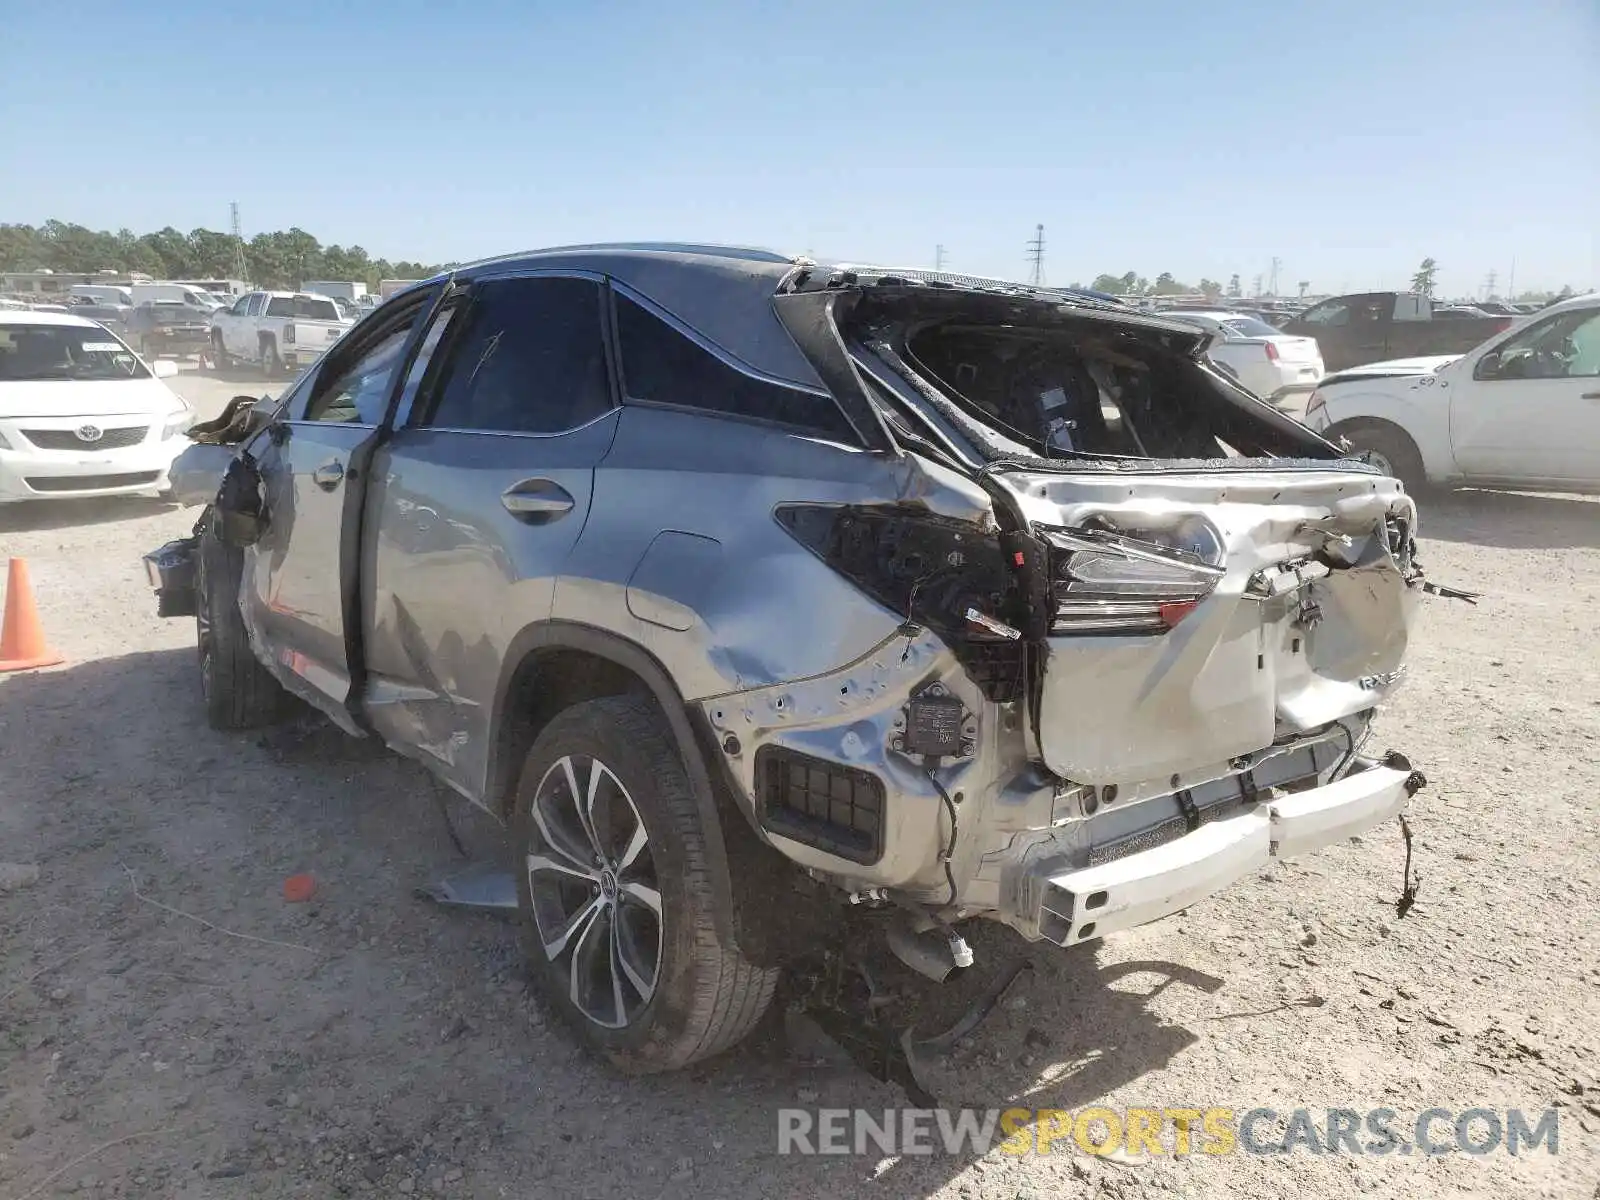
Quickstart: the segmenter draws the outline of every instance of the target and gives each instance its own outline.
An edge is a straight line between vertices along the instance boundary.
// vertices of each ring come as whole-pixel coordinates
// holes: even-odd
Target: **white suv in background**
[[[1296,393],[1310,393],[1324,374],[1324,363],[1315,338],[1286,334],[1254,316],[1222,310],[1212,311],[1169,310],[1158,313],[1163,317],[1199,325],[1219,339],[1213,342],[1206,356],[1217,368],[1263,399],[1276,402]]]
[[[148,366],[113,334],[91,321],[66,314],[0,311],[0,502],[50,498],[159,493],[167,489],[171,461],[188,443],[182,435],[194,421],[194,411],[161,380],[177,373],[176,364],[163,360]]]

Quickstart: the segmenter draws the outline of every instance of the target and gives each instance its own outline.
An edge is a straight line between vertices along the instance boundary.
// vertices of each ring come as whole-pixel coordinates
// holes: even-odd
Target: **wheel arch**
[[[1427,399],[1432,403],[1423,403],[1420,398],[1373,389],[1353,390],[1347,395],[1339,395],[1339,387],[1322,391],[1329,426],[1321,436],[1335,443],[1342,432],[1358,425],[1393,429],[1415,447],[1428,479],[1438,481],[1448,480],[1458,474],[1451,448],[1448,398],[1436,387]]]
[[[1353,431],[1362,428],[1383,431],[1401,440],[1412,448],[1428,482],[1438,479],[1440,474],[1412,433],[1396,422],[1380,417],[1352,417],[1330,426],[1323,436],[1337,444],[1341,438]]]
[[[713,889],[714,915],[719,935],[734,944],[739,923],[734,920],[731,873],[717,785],[707,754],[707,737],[692,720],[690,709],[666,669],[647,649],[605,630],[569,621],[547,621],[524,628],[512,639],[504,657],[494,696],[484,801],[502,820],[509,817],[521,764],[542,728],[559,712],[573,704],[603,696],[635,692],[650,696],[668,724],[694,791],[706,839],[705,852]]]

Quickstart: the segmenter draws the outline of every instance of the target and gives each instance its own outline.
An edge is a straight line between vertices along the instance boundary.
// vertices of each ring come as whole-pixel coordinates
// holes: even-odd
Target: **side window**
[[[231,307],[230,312],[234,315],[244,315],[249,301],[249,296],[241,296]]]
[[[262,309],[266,297],[264,293],[255,293],[247,298],[245,310],[245,314],[250,316],[259,315]]]
[[[1600,376],[1600,310],[1579,310],[1558,315],[1536,323],[1505,341],[1496,353],[1486,355],[1479,360],[1473,376],[1480,380],[1509,380],[1583,378]]]
[[[1324,304],[1313,307],[1302,314],[1300,320],[1312,324],[1334,327],[1348,325],[1350,318],[1350,310],[1348,305],[1341,301],[1331,301]]]
[[[625,396],[635,401],[668,405],[772,422],[842,440],[855,441],[857,437],[832,399],[752,377],[732,366],[637,303],[618,294],[616,307]]]
[[[456,340],[439,382],[432,390],[435,403],[425,423],[443,428],[549,434],[575,429],[612,408],[601,319],[601,291],[594,281],[573,278],[537,277],[492,281],[478,286],[463,317],[467,323]]]
[[[353,362],[336,364],[336,373],[324,383],[321,379],[307,407],[304,419],[310,421],[348,422],[375,425],[382,421],[387,400],[417,315],[418,309],[406,320],[363,350]]]

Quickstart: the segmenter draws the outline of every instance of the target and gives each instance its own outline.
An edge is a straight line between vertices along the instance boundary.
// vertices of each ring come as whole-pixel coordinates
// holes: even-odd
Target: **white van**
[[[132,306],[134,302],[129,286],[115,285],[73,284],[69,289],[70,296],[87,298],[100,305],[123,305]]]
[[[218,298],[203,290],[189,285],[165,282],[140,283],[135,281],[131,289],[133,306],[140,307],[159,301],[174,301],[209,311],[221,306]]]

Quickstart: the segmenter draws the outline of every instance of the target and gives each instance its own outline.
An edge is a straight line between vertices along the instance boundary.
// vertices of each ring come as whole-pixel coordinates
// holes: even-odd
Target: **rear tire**
[[[1398,427],[1382,422],[1355,421],[1329,431],[1330,440],[1347,439],[1353,450],[1366,452],[1375,466],[1405,483],[1407,490],[1414,494],[1427,490],[1428,482],[1420,453],[1411,438]]]
[[[244,556],[241,548],[222,543],[209,527],[201,534],[196,561],[196,624],[202,688],[208,724],[218,730],[241,730],[272,724],[283,716],[287,695],[279,683],[253,656],[239,605]]]
[[[560,713],[546,726],[527,755],[515,798],[512,839],[525,946],[535,987],[587,1048],[627,1073],[642,1074],[676,1069],[726,1050],[750,1033],[772,1001],[780,971],[753,965],[718,937],[706,844],[699,806],[668,725],[652,702],[638,696],[611,696],[579,703]]]

